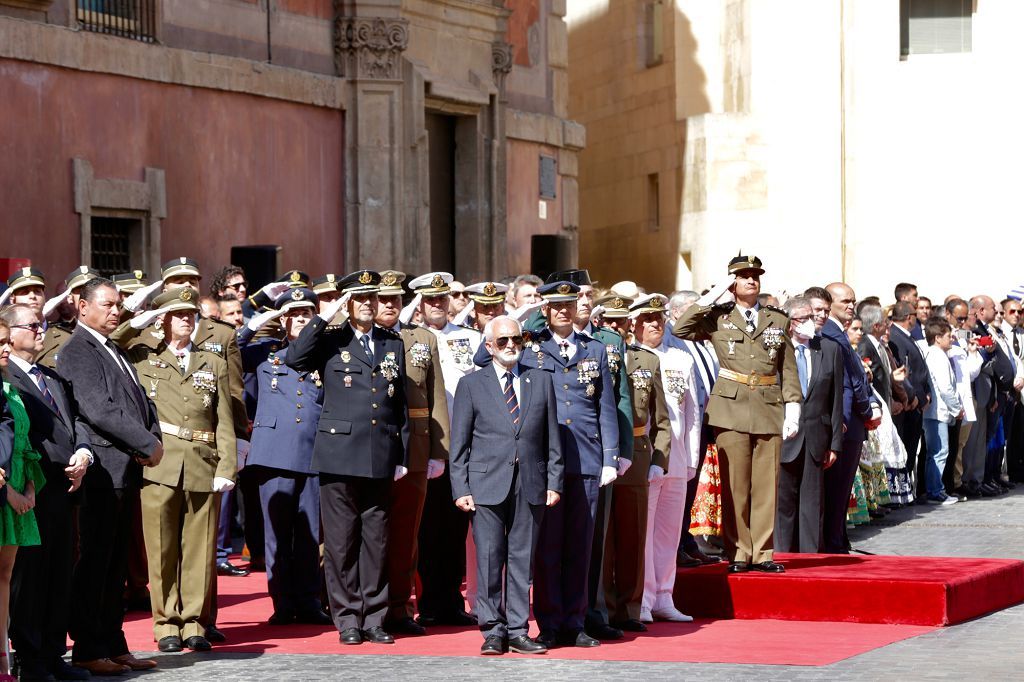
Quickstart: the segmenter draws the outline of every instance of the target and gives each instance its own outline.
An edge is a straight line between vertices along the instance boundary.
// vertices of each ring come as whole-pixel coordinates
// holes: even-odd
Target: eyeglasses
[[[813,318],[813,315],[807,315],[803,316],[794,316],[790,318],[793,321],[798,322],[803,322]]]
[[[461,291],[453,291],[449,294],[454,298],[464,298],[466,297],[466,293]]]
[[[957,322],[962,324],[968,320],[968,316],[963,316],[961,317],[959,316],[955,318]]]
[[[240,288],[248,288],[248,282],[243,280],[243,281],[225,284],[225,289],[234,289],[236,290]]]
[[[1018,314],[1022,311],[1019,309],[1012,309],[1005,311],[1004,315],[1009,315]]]
[[[26,329],[31,331],[36,334],[42,333],[44,331],[42,323],[37,322],[32,323],[19,325],[9,325],[13,328],[17,328]]]
[[[504,349],[510,341],[513,345],[521,347],[523,343],[523,336],[519,335],[509,337],[505,336],[496,338],[495,343],[499,349]]]

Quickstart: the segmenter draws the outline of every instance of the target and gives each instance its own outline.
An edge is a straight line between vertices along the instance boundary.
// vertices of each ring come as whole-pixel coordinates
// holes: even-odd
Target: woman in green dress
[[[12,572],[18,547],[40,545],[40,536],[33,509],[35,505],[35,494],[46,482],[40,463],[40,456],[30,445],[28,433],[30,428],[28,415],[18,393],[7,380],[7,369],[11,350],[10,341],[10,327],[0,319],[0,379],[2,383],[3,399],[14,421],[14,433],[12,455],[9,462],[0,473],[0,484],[6,487],[7,503],[0,507],[0,646],[0,682],[16,679],[10,675],[8,649],[8,628],[10,585]]]

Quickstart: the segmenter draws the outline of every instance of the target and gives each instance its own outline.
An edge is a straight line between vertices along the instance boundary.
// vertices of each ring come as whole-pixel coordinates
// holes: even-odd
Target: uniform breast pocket
[[[730,399],[736,399],[740,387],[738,383],[728,380],[720,379],[715,382],[712,392],[712,395]]]
[[[334,365],[332,368],[333,371],[340,374],[361,374],[363,370],[362,366],[357,364],[341,364],[339,365]]]
[[[334,435],[346,435],[351,433],[351,422],[344,420],[337,420],[321,418],[318,423],[318,432],[323,434]]]
[[[782,395],[781,388],[776,385],[774,386],[769,386],[762,388],[762,395],[763,399],[766,404],[778,404],[782,403]]]
[[[276,428],[276,417],[263,415],[257,415],[253,422],[253,428]]]

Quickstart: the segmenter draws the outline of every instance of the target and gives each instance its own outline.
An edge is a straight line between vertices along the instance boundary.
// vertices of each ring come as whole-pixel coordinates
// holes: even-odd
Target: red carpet
[[[1020,603],[1024,600],[1024,562],[1018,560],[844,555],[780,554],[775,558],[786,566],[787,572],[781,575],[745,574],[728,576],[724,564],[679,571],[675,589],[675,602],[681,610],[696,617],[923,625],[941,626],[954,624]]]
[[[686,624],[655,623],[648,632],[638,636],[629,633],[624,641],[606,643],[595,649],[559,649],[547,654],[548,658],[626,661],[762,664],[825,665],[927,632],[934,628],[911,625],[880,625],[849,623],[817,623],[790,621],[702,620]],[[273,627],[265,624],[272,610],[266,591],[265,575],[261,573],[245,578],[219,578],[220,604],[219,625],[230,641],[214,647],[216,652],[380,655],[477,656],[483,639],[477,629],[433,628],[427,637],[400,637],[394,646],[364,644],[356,647],[344,647],[338,643],[338,632],[331,627],[297,625]],[[134,651],[155,651],[149,614],[131,613],[125,625],[129,646]]]

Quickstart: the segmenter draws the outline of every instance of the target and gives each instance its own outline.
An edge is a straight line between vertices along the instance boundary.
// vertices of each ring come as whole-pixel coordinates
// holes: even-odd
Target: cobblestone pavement
[[[1019,679],[1024,657],[1020,644],[1024,628],[1024,604],[963,624],[938,630],[823,667],[615,662],[518,659],[322,655],[196,654],[154,655],[160,662],[159,669],[134,676],[149,681],[334,680],[348,677],[390,680],[412,676],[428,680],[449,678],[539,680],[587,680],[613,678],[617,680],[814,680],[973,679],[996,680]],[[884,520],[850,531],[855,549],[880,554],[1024,558],[1024,489],[1017,489],[1007,496],[944,507],[914,507],[894,512]]]

